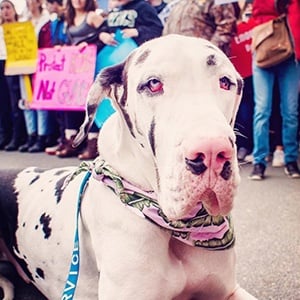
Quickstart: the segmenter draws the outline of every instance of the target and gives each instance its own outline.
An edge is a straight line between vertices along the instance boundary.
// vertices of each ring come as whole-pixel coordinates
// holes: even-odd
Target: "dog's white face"
[[[170,35],[145,43],[130,55],[124,64],[104,70],[98,77],[89,94],[86,123],[81,128],[86,131],[94,115],[96,106],[103,96],[110,95],[114,100],[114,104],[127,125],[131,135],[142,150],[150,153],[156,174],[153,186],[158,196],[158,200],[165,215],[172,220],[182,219],[193,216],[197,211],[201,203],[211,215],[227,215],[232,208],[235,191],[239,180],[233,127],[241,96],[242,80],[229,60],[221,51],[206,40],[176,35]],[[83,135],[79,135],[76,143]]]

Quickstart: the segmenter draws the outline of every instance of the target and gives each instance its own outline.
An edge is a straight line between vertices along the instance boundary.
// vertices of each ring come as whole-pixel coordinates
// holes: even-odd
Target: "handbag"
[[[255,52],[255,58],[257,66],[263,68],[267,68],[278,65],[280,63],[286,60],[294,54],[294,47],[290,31],[287,22],[286,15],[284,14],[275,19],[269,21],[253,28],[252,35],[252,42],[251,46],[252,52]]]

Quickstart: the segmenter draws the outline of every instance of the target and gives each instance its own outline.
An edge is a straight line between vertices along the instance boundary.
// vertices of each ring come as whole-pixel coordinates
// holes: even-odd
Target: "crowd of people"
[[[98,53],[107,45],[116,45],[115,34],[120,29],[124,37],[133,39],[138,46],[146,41],[164,35],[174,33],[204,38],[209,40],[221,49],[228,57],[232,58],[231,45],[240,25],[247,23],[253,27],[286,13],[294,42],[295,54],[285,61],[273,67],[261,68],[255,64],[255,51],[249,59],[251,66],[251,73],[244,76],[244,92],[237,118],[237,126],[239,133],[237,137],[238,157],[240,161],[251,161],[254,169],[248,178],[255,180],[265,179],[265,171],[269,160],[273,158],[272,166],[284,166],[285,173],[292,178],[300,178],[300,172],[297,164],[299,152],[299,93],[300,71],[298,64],[300,60],[300,30],[299,26],[300,0],[263,0],[227,1],[216,5],[215,0],[173,0],[169,1],[157,0],[109,0],[107,8],[98,7],[96,0],[26,0],[27,18],[34,26],[39,48],[73,45],[84,47],[88,44],[96,44]],[[37,110],[20,108],[19,99],[26,99],[24,88],[24,75],[4,76],[6,53],[2,30],[0,26],[0,81],[1,99],[0,122],[0,149],[5,151],[36,152],[44,152],[61,158],[75,156],[81,159],[94,159],[97,155],[97,138],[101,128],[95,123],[92,127],[84,145],[78,148],[72,148],[72,142],[84,117],[84,113],[79,111],[59,111]],[[12,0],[0,0],[1,24],[18,22],[18,16]],[[239,58],[231,59],[235,65]]]
[[[299,155],[299,86],[300,36],[299,23],[300,9],[300,1],[295,0],[263,1],[254,0],[256,1],[246,1],[242,11],[240,23],[241,27],[247,22],[248,29],[258,26],[283,15],[287,15],[287,20],[291,33],[294,44],[294,54],[283,62],[268,68],[259,67],[256,62],[255,58],[256,52],[254,51],[251,57],[251,76],[245,76],[244,81],[244,94],[237,118],[237,124],[241,126],[242,135],[237,138],[239,148],[238,157],[241,161],[251,161],[253,164],[253,170],[248,177],[253,180],[261,180],[265,178],[265,172],[269,162],[274,167],[283,167],[286,174],[292,178],[300,178],[299,168],[297,162]]]

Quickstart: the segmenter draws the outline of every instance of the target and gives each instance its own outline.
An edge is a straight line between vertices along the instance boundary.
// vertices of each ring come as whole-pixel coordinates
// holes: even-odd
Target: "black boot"
[[[25,141],[26,139],[18,133],[16,135],[14,132],[12,139],[10,141],[4,148],[5,151],[17,151],[21,144],[22,145]]]
[[[2,124],[4,120],[3,119],[1,115],[2,113],[1,111],[0,114],[0,150],[3,150],[7,144],[8,144],[10,140],[12,135],[11,133],[11,129],[7,129],[6,125]],[[1,107],[0,111],[2,109]],[[2,118],[2,120],[1,119]]]
[[[0,150],[6,149],[5,148],[5,147],[9,141],[9,139],[3,135],[0,135]]]
[[[5,151],[15,151],[19,149],[17,148],[21,145],[14,139],[12,139],[4,148]]]
[[[27,134],[26,132],[23,111],[16,111],[18,112],[13,112],[12,117],[13,115],[13,120],[12,137],[9,142],[4,149],[6,150],[4,151],[17,151],[19,147],[25,143],[27,139]]]
[[[29,146],[28,151],[29,153],[44,152],[44,151],[46,147],[46,136],[38,136],[35,143],[30,147]]]
[[[29,135],[26,143],[20,146],[18,149],[20,152],[27,152],[29,148],[33,146],[35,144],[36,140],[36,134],[31,134],[33,135]]]

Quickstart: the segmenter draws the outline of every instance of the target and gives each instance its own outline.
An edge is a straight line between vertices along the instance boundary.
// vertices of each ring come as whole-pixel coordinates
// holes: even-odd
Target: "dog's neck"
[[[153,223],[169,231],[172,237],[182,242],[191,246],[200,247],[212,250],[216,250],[227,249],[233,246],[235,241],[233,227],[230,216],[223,217],[221,216],[210,216],[201,203],[195,206],[193,210],[185,219],[172,221],[165,216],[158,202],[156,193],[152,191],[144,191],[140,189],[120,176],[108,163],[98,157],[88,169],[91,171],[93,178],[103,183],[114,191],[120,201],[133,212],[139,216],[148,219]]]
[[[153,190],[157,192],[155,168],[155,164],[152,156],[148,153],[152,153],[149,151],[142,151],[141,145],[133,138],[123,120],[116,112],[115,114],[106,121],[100,132],[98,147],[99,147],[100,156],[107,162],[124,178],[138,187],[144,190]]]

